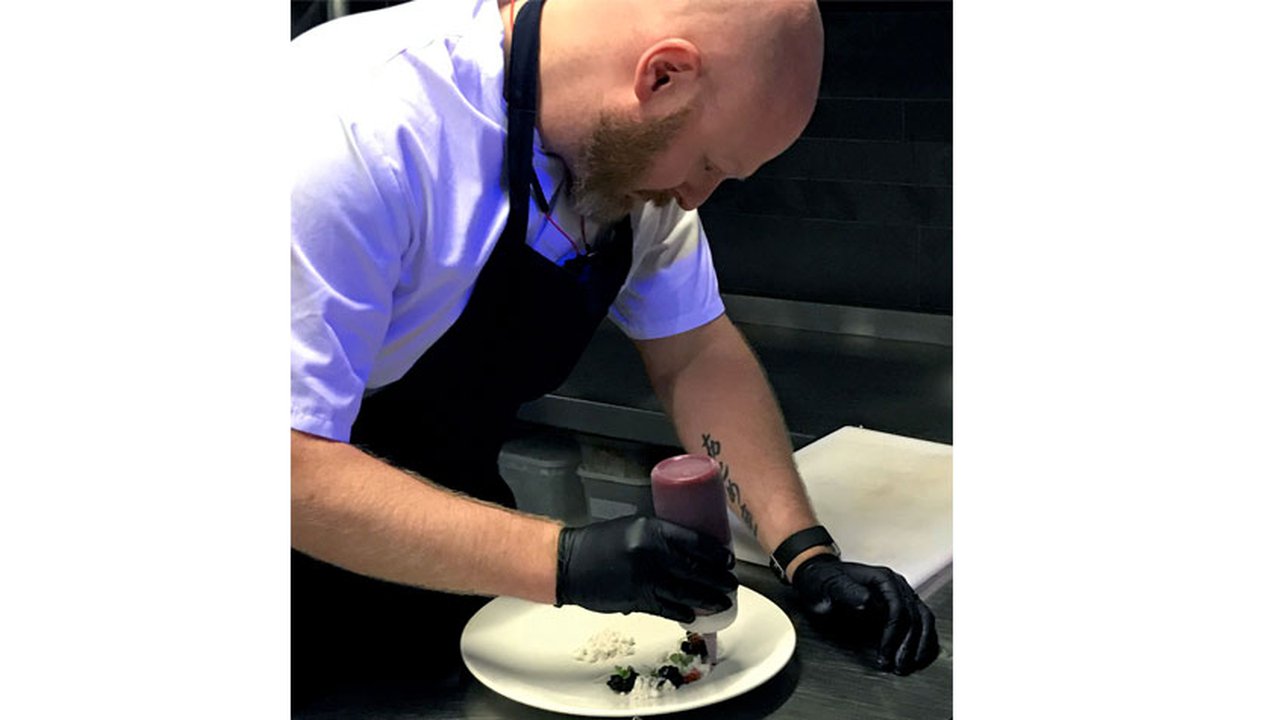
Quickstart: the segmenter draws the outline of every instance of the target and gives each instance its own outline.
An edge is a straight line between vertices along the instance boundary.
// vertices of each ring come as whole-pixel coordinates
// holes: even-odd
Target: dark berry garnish
[[[699,656],[702,662],[706,663],[708,655],[708,649],[704,638],[699,633],[686,632],[686,640],[681,643],[681,651],[687,654]]]
[[[637,675],[633,667],[629,666],[625,669],[619,668],[610,677],[607,682],[609,688],[616,692],[627,693],[631,692],[634,687],[636,681]]]
[[[678,688],[684,683],[684,679],[679,669],[673,665],[663,665],[657,672],[658,676],[663,679],[672,683],[674,688]]]

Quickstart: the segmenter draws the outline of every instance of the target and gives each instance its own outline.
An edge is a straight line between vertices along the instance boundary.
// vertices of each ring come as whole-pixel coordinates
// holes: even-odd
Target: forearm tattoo
[[[705,432],[702,436],[702,444],[708,456],[716,460],[719,465],[726,492],[729,502],[735,506],[744,523],[754,536],[758,537],[758,526],[744,499],[737,483],[732,480],[729,466],[719,459],[721,452],[721,443]]]

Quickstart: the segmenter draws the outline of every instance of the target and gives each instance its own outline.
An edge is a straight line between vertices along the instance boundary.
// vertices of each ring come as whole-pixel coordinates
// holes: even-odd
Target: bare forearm
[[[555,602],[556,543],[560,527],[556,523],[469,498],[409,475],[344,443],[332,442],[294,431],[292,443],[292,545],[302,552],[360,574],[415,586],[470,594],[515,596],[541,602]]]
[[[794,464],[794,457],[781,412],[757,360],[728,321],[712,331],[716,338],[687,360],[681,371],[654,385],[672,418],[683,446],[691,452],[704,452],[721,462],[728,503],[767,551],[771,551],[786,537],[817,522]],[[814,553],[807,553],[796,559],[793,567]]]

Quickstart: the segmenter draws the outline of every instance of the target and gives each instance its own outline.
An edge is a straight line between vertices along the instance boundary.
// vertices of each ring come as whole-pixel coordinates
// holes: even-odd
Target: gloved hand
[[[575,604],[597,612],[644,612],[683,622],[693,622],[695,608],[717,612],[730,608],[729,593],[738,586],[737,578],[730,572],[734,559],[731,551],[715,539],[674,523],[653,517],[630,516],[592,524],[579,528],[563,528],[559,537],[556,594],[556,605]]]
[[[796,569],[792,581],[815,625],[821,630],[871,656],[879,669],[903,675],[925,668],[935,660],[939,651],[934,616],[902,576],[887,568],[842,561],[832,554],[818,554],[807,560]]]

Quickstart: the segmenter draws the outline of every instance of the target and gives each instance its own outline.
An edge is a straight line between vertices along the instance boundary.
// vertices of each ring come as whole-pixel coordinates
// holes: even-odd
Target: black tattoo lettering
[[[717,459],[721,472],[721,476],[729,502],[735,506],[744,523],[753,534],[758,538],[758,525],[753,515],[747,506],[737,483],[732,480],[729,465]],[[710,434],[702,434],[702,445],[710,457],[717,458],[721,452],[721,443],[713,438]]]
[[[722,479],[725,485],[726,493],[730,501],[735,504],[739,504],[740,500],[740,491],[738,485],[729,477],[729,467],[721,462],[721,473]]]
[[[754,536],[758,537],[758,526],[751,512],[744,502],[740,506],[741,513],[744,524],[749,528]]]
[[[704,448],[710,457],[715,458],[720,454],[720,442],[713,440],[710,434],[702,434],[702,443]]]

